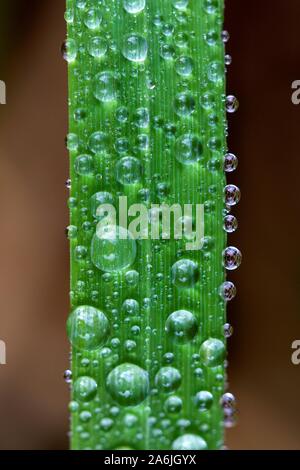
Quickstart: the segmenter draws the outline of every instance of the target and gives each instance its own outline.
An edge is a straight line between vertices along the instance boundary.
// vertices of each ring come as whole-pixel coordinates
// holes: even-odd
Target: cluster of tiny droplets
[[[211,272],[213,260],[217,260],[220,244],[214,237],[216,207],[225,197],[226,211],[222,224],[225,234],[237,230],[237,220],[229,212],[240,200],[240,190],[232,184],[225,187],[219,173],[235,171],[238,159],[224,148],[219,103],[211,90],[212,86],[221,96],[224,74],[224,68],[219,54],[220,44],[219,24],[216,19],[220,12],[220,0],[202,0],[201,4],[208,21],[200,25],[204,29],[202,40],[207,53],[200,69],[190,56],[198,35],[190,25],[189,0],[171,0],[172,10],[165,16],[158,11],[153,15],[151,0],[121,0],[113,13],[110,1],[72,0],[65,16],[70,33],[62,48],[63,56],[69,63],[75,90],[70,99],[72,129],[65,140],[71,156],[71,177],[66,184],[71,191],[69,202],[72,223],[67,230],[72,256],[72,280],[71,301],[73,308],[67,322],[67,332],[72,346],[73,380],[71,370],[65,371],[65,379],[72,389],[72,400],[69,405],[77,447],[85,449],[140,449],[147,445],[152,449],[199,450],[222,446],[222,427],[214,429],[212,423],[218,421],[220,404],[224,411],[226,427],[234,423],[235,399],[230,393],[224,393],[225,340],[231,336],[232,328],[228,323],[222,324],[222,333],[216,325],[224,316],[224,305],[236,296],[235,286],[229,280],[214,286],[213,278],[220,279],[220,272]],[[122,226],[106,226],[102,234],[94,230],[103,215],[96,210],[102,204],[116,204],[118,195],[127,195],[132,202],[172,202],[172,191],[189,203],[199,202],[189,191],[189,180],[193,188],[205,195],[204,207],[209,223],[199,258],[185,251],[183,243],[179,241],[169,248],[162,240],[146,248]],[[158,59],[165,74],[173,66],[177,79],[177,87],[166,91],[173,97],[172,117],[163,113],[156,97],[166,85],[165,78],[153,77],[147,64]],[[235,270],[241,262],[241,253],[237,248],[229,246],[224,250],[222,259],[226,270]],[[118,42],[108,27],[110,14],[113,22],[120,23],[124,14],[132,27],[128,32],[123,25],[122,41]],[[221,104],[230,114],[238,108],[236,97],[223,95]],[[176,166],[183,189],[171,187],[172,168]],[[151,10],[153,38],[147,37],[146,12]],[[154,151],[162,166],[154,171],[150,161]],[[203,312],[201,295],[205,296],[208,311]],[[209,138],[197,123],[197,119],[207,127]],[[87,101],[91,102],[96,110],[91,117]],[[162,261],[167,259],[171,264],[166,273]],[[223,43],[228,41],[228,32],[222,32]],[[128,108],[128,98],[133,100],[135,109]],[[153,58],[153,45],[158,48],[158,57]],[[231,64],[231,56],[225,55],[225,65]],[[195,186],[193,173],[201,175]],[[126,75],[128,90],[122,86]],[[117,194],[111,190],[112,185],[119,188]],[[155,217],[155,211],[151,210],[148,218]],[[160,329],[165,336],[158,340]]]

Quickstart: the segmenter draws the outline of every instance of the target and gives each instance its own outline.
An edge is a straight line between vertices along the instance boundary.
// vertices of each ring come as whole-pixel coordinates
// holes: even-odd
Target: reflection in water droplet
[[[123,6],[126,11],[131,14],[137,14],[143,11],[145,7],[146,3],[146,0],[123,0]]]
[[[75,382],[73,386],[74,395],[76,399],[83,402],[87,402],[92,400],[96,396],[97,392],[97,382],[92,378],[87,376],[83,376],[78,378]]]
[[[149,392],[149,379],[148,374],[145,370],[134,364],[125,363],[118,366],[110,372],[107,378],[106,385],[110,394],[115,401],[121,405],[126,406],[134,406],[144,401]]]
[[[104,226],[100,224],[92,240],[91,249],[91,259],[94,265],[99,269],[103,271],[112,272],[122,270],[132,265],[135,261],[137,250],[135,241],[129,231],[128,231],[122,227],[112,225]]]
[[[200,350],[200,357],[203,364],[209,367],[213,367],[221,365],[224,361],[226,352],[224,343],[220,340],[215,338],[211,338],[202,343]]]
[[[107,340],[110,330],[109,322],[105,314],[101,311],[91,306],[79,306],[74,309],[69,316],[67,322],[67,331],[68,337],[73,347],[82,350],[94,350],[100,348]]]
[[[226,301],[230,301],[235,298],[236,294],[236,289],[235,285],[231,282],[229,281],[225,281],[221,286],[219,292],[220,296]]]
[[[175,286],[181,288],[190,288],[194,286],[198,282],[199,278],[199,271],[198,264],[191,260],[187,259],[183,259],[176,262],[172,267],[172,281]]]
[[[197,162],[201,159],[203,152],[203,147],[198,137],[192,134],[185,134],[178,138],[176,142],[176,158],[180,163],[187,164],[192,164]]]
[[[117,181],[123,185],[127,185],[139,183],[141,179],[142,171],[142,167],[141,163],[137,158],[128,156],[123,158],[117,162],[116,167],[116,177]]]
[[[130,61],[138,63],[140,62],[144,62],[147,56],[148,50],[148,45],[146,39],[142,36],[138,34],[131,34],[125,38],[122,49],[123,56]]]
[[[233,270],[237,269],[240,265],[242,261],[242,255],[240,251],[240,250],[235,247],[229,246],[231,247],[226,248],[223,253],[224,261],[224,265],[227,270]]]
[[[176,439],[172,444],[172,450],[206,450],[207,448],[207,444],[204,439],[199,436],[192,434],[186,434]]]
[[[94,85],[94,94],[95,98],[102,102],[109,102],[114,100],[117,98],[118,82],[114,75],[111,71],[100,72],[95,78]]]
[[[166,392],[174,391],[175,390],[180,386],[181,382],[181,375],[177,368],[171,367],[164,367],[160,369],[156,375],[155,379],[155,383],[158,388],[159,389]]]
[[[192,340],[195,336],[197,332],[198,328],[198,323],[194,315],[190,312],[186,310],[179,310],[172,313],[168,318],[166,322],[166,332],[172,337],[180,343],[184,343]]]

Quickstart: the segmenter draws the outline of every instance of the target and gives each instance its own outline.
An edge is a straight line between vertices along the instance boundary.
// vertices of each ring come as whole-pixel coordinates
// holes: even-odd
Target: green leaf
[[[69,97],[70,125],[69,136],[71,192],[69,202],[71,222],[68,232],[71,246],[71,311],[67,328],[72,347],[71,445],[73,449],[219,449],[223,444],[223,411],[220,401],[224,392],[224,363],[226,348],[224,332],[226,297],[235,287],[225,283],[223,253],[227,243],[224,227],[224,205],[226,137],[224,46],[222,40],[223,0],[67,0],[68,37],[63,53],[69,64]],[[169,235],[164,220],[151,233],[149,226],[157,216],[155,204],[169,208],[173,205]],[[180,217],[201,236],[194,248],[188,232],[185,237],[176,239],[176,226],[183,227]],[[116,207],[116,229],[112,212],[107,227],[103,226],[106,211],[101,211],[102,204]],[[239,252],[225,252],[227,266],[232,270],[239,262]],[[126,218],[126,205],[134,212],[133,204],[140,204],[140,219]],[[233,204],[237,201],[236,191],[231,188],[228,196]],[[187,216],[184,205],[192,205],[193,213]],[[138,241],[131,233],[141,231]],[[204,235],[201,223],[204,210]]]

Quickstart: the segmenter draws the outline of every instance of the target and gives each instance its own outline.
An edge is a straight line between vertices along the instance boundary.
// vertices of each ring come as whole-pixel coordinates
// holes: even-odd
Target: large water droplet
[[[175,390],[180,386],[181,382],[181,375],[177,368],[171,367],[164,367],[160,369],[156,375],[155,379],[155,383],[158,388],[159,389],[166,392],[170,392]]]
[[[180,163],[187,164],[192,164],[197,162],[201,159],[203,152],[203,147],[198,137],[192,134],[185,134],[178,138],[176,142],[176,158]]]
[[[106,40],[100,37],[92,37],[88,44],[88,51],[91,56],[97,58],[99,58],[105,55],[107,51],[108,46]]]
[[[74,163],[76,173],[81,176],[90,176],[94,174],[94,161],[91,155],[81,155],[76,158],[75,163],[75,165]]]
[[[84,23],[87,27],[88,29],[92,30],[96,30],[100,25],[102,21],[102,16],[99,10],[100,9],[92,8],[85,13],[84,18]]]
[[[204,439],[199,436],[192,434],[186,434],[176,439],[172,444],[172,450],[206,450],[207,448],[207,444]]]
[[[100,73],[96,75],[94,83],[94,94],[95,98],[102,102],[109,102],[114,100],[117,98],[118,82],[113,72],[109,71],[105,71]]]
[[[176,262],[172,267],[172,281],[175,286],[181,288],[190,288],[194,286],[198,282],[199,278],[199,271],[198,264],[191,260],[187,259],[183,259]]]
[[[112,370],[108,376],[106,383],[108,391],[114,400],[121,405],[126,406],[135,406],[145,400],[149,392],[149,379],[148,374],[145,370],[134,364],[124,363]]]
[[[195,399],[195,403],[197,408],[202,411],[206,411],[210,409],[213,403],[213,395],[208,391],[201,391],[197,393]]]
[[[192,114],[195,110],[195,100],[193,96],[189,93],[184,92],[178,94],[175,99],[174,105],[176,114],[183,117],[186,117]]]
[[[224,261],[224,265],[227,270],[233,270],[237,269],[240,265],[242,261],[242,255],[239,249],[235,248],[237,247],[230,246],[225,249],[223,253]]]
[[[130,61],[138,63],[140,62],[144,62],[147,56],[148,50],[148,45],[146,39],[142,36],[138,34],[131,34],[125,38],[122,49],[123,56]]]
[[[219,290],[219,292],[222,298],[226,301],[231,301],[236,295],[236,289],[235,285],[231,282],[229,281],[225,281],[221,286]]]
[[[72,311],[67,320],[67,333],[72,346],[81,350],[94,350],[100,348],[106,341],[108,337],[110,329],[109,322],[105,314],[101,311],[91,306],[79,306]]]
[[[187,77],[191,75],[193,71],[193,62],[191,58],[190,57],[182,56],[183,57],[179,57],[176,61],[176,66],[175,64],[176,71],[179,75],[183,77]]]
[[[233,206],[237,205],[240,200],[241,196],[241,194],[240,190],[237,186],[230,184],[225,187],[225,201],[229,206]]]
[[[186,310],[179,310],[172,313],[168,318],[166,322],[166,330],[168,334],[179,342],[184,343],[189,341],[193,339],[197,332],[198,328],[198,324],[196,319],[194,315],[190,312]]]
[[[142,171],[142,167],[141,163],[137,158],[128,156],[121,159],[117,162],[116,167],[116,177],[117,181],[123,185],[127,185],[139,183],[141,179]]]
[[[93,378],[86,376],[82,376],[77,379],[74,384],[73,389],[75,398],[80,401],[85,402],[91,401],[96,396],[97,392],[97,383]]]
[[[95,219],[100,220],[106,215],[104,214],[103,214],[98,210],[101,205],[105,205],[108,204],[113,205],[114,203],[114,199],[112,194],[108,192],[96,192],[91,198],[91,210],[92,214]]]
[[[221,365],[224,361],[226,352],[224,343],[220,340],[215,338],[211,338],[202,343],[200,350],[200,357],[203,364],[209,367],[215,367]]]
[[[137,14],[143,11],[145,7],[146,3],[146,0],[123,0],[123,6],[126,11],[131,14]]]
[[[122,227],[111,225],[100,226],[97,230],[92,240],[91,249],[91,257],[92,261],[97,268],[103,271],[112,272],[124,269],[132,265],[135,261],[137,250],[135,241],[129,231]]]

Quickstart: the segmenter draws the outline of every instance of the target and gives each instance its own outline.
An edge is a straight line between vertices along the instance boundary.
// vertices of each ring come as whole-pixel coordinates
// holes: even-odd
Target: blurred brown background
[[[0,449],[67,449],[68,418],[66,409],[68,390],[62,379],[62,372],[68,365],[68,345],[65,335],[65,321],[68,310],[68,245],[63,232],[68,220],[64,183],[68,174],[68,157],[64,147],[64,138],[67,131],[67,97],[66,66],[60,55],[60,47],[65,35],[64,2],[29,0],[2,0],[0,8],[1,17],[0,78],[7,83],[7,106],[0,106],[0,151],[1,159],[0,182],[1,213],[0,276],[0,338],[7,343],[7,366],[0,366]],[[291,342],[300,338],[300,251],[298,243],[300,226],[299,218],[300,132],[300,108],[291,104],[291,82],[300,78],[299,0],[273,1],[250,0],[227,0],[226,27],[232,35],[227,50],[233,57],[233,64],[229,69],[228,90],[239,97],[241,104],[238,114],[230,119],[230,150],[239,154],[240,163],[238,171],[229,180],[241,186],[244,198],[237,211],[240,223],[238,234],[230,238],[230,243],[241,247],[245,258],[241,269],[232,276],[238,287],[238,297],[229,308],[229,319],[235,328],[235,334],[230,341],[230,390],[237,396],[239,404],[239,425],[227,433],[227,443],[230,449],[300,449],[300,368],[291,364]]]

